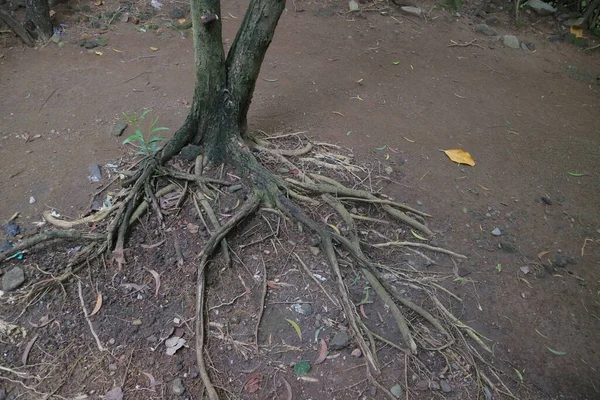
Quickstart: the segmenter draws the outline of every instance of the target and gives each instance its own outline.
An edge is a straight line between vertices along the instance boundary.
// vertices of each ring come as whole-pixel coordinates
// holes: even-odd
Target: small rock
[[[572,264],[574,265],[578,263],[579,261],[578,257],[570,256],[568,257],[567,258],[567,262],[568,264]]]
[[[158,341],[158,340],[157,336],[153,335],[152,335],[148,337],[147,336],[146,341],[150,343],[154,343]]]
[[[140,319],[136,319],[132,321],[132,323],[134,326],[138,326],[142,325],[142,320]]]
[[[61,37],[58,33],[54,33],[51,38],[51,41],[57,44],[61,41]]]
[[[101,170],[99,164],[94,163],[94,164],[89,165],[88,169],[90,174],[87,178],[92,182],[99,182],[102,178]]]
[[[228,188],[228,192],[233,193],[238,191],[242,189],[243,187],[243,185],[239,184],[235,184],[237,185],[233,185]]]
[[[128,127],[128,124],[122,121],[117,121],[112,127],[110,131],[110,134],[117,137],[122,135],[127,127]]]
[[[2,290],[6,292],[14,290],[21,286],[25,280],[25,275],[23,270],[19,267],[15,267],[4,274],[2,278]]]
[[[402,6],[404,7],[400,7],[401,11],[402,11],[407,14],[415,16],[420,17],[422,13],[422,11],[421,9],[417,7],[407,6]]]
[[[348,346],[350,340],[350,336],[347,331],[338,331],[334,336],[329,344],[329,349],[332,350],[339,350],[343,349]]]
[[[423,202],[419,200],[417,200],[416,204],[420,206],[424,205],[423,204]]]
[[[500,24],[500,20],[496,17],[491,17],[486,20],[486,21],[489,26],[498,26]]]
[[[450,393],[452,390],[452,388],[446,380],[442,379],[439,384],[440,384],[441,390],[445,393]]]
[[[317,16],[319,16],[330,17],[334,15],[334,11],[330,8],[319,8],[317,11]]]
[[[316,256],[320,254],[320,248],[315,246],[310,246],[309,249],[312,255]]]
[[[431,381],[430,384],[430,388],[433,390],[440,390],[440,384],[436,381]]]
[[[492,235],[495,236],[501,236],[502,234],[501,230],[500,229],[496,227],[497,228],[494,228],[491,232]]]
[[[573,19],[569,19],[567,20],[563,23],[564,25],[569,27],[574,26],[580,26],[584,23],[585,19],[584,17],[579,17],[581,18]]]
[[[114,388],[107,392],[105,396],[105,400],[122,400],[124,396],[123,391],[121,387],[114,387]]]
[[[566,268],[568,263],[566,258],[561,256],[555,256],[555,257],[551,259],[551,262],[554,266],[562,268]]]
[[[357,11],[359,10],[359,6],[357,2],[354,0],[350,0],[348,4],[349,6],[350,11]]]
[[[503,44],[509,48],[518,49],[520,48],[520,43],[517,37],[513,35],[503,35],[502,38]]]
[[[500,245],[501,249],[508,253],[512,253],[511,254],[516,252],[516,248],[512,245],[508,243],[504,242],[502,243],[500,243]]]
[[[391,388],[390,391],[396,398],[402,398],[403,396],[403,390],[401,385],[397,384]]]
[[[184,159],[190,161],[194,161],[198,155],[200,155],[203,149],[199,146],[193,145],[186,145],[180,152],[180,156]]]
[[[286,174],[290,172],[289,168],[281,167],[277,169],[277,172],[281,174]]]
[[[116,371],[118,368],[117,364],[113,363],[109,364],[108,367],[109,371]]]
[[[302,315],[311,315],[313,311],[313,306],[309,303],[295,303],[293,307],[294,311]]]
[[[175,395],[181,395],[185,392],[185,388],[183,385],[181,378],[175,378],[172,382],[171,384],[172,390]]]
[[[358,358],[362,356],[362,353],[360,349],[358,348],[354,349],[351,353],[351,355]]]
[[[33,204],[37,201],[36,200],[32,195],[29,200],[29,204]]]
[[[428,381],[420,380],[422,381],[418,381],[415,386],[417,387],[417,389],[424,391],[429,389],[429,383]]]
[[[388,175],[390,175],[394,172],[392,167],[390,166],[388,166],[384,168],[384,172]]]
[[[65,46],[65,43],[61,41],[62,42],[57,43],[57,47],[61,48]]]
[[[127,23],[128,22],[130,18],[130,14],[126,12],[126,13],[121,14],[120,21],[120,22],[125,23]]]
[[[85,48],[88,49],[92,49],[98,46],[98,45],[95,41],[89,40],[84,40],[80,45]]]
[[[554,14],[557,10],[557,9],[551,6],[551,5],[540,0],[529,0],[525,3],[525,7],[526,6],[533,10],[536,14],[544,16],[550,15]]]
[[[495,36],[498,34],[493,30],[486,24],[477,24],[475,27],[475,31],[479,33],[481,33],[487,36]]]
[[[184,18],[185,14],[183,10],[177,7],[170,12],[170,17],[173,19],[179,19]]]
[[[547,205],[552,205],[552,201],[548,196],[544,196],[540,198],[542,199],[541,200]]]

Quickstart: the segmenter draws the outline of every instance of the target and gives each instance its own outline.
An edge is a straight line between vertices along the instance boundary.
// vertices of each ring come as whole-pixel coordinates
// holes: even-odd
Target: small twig
[[[260,307],[259,311],[257,315],[257,320],[254,333],[256,349],[259,347],[258,341],[259,329],[262,318],[264,312],[267,293],[267,273],[266,266],[263,259],[261,257],[263,268],[263,273],[262,290],[260,299],[261,299],[260,303]]]
[[[145,56],[140,56],[132,59],[128,61],[127,62],[127,63],[143,59],[151,58],[155,58],[157,56],[155,55],[147,55]]]
[[[78,282],[78,292],[84,316],[89,326],[92,335],[95,339],[98,349],[102,352],[107,350],[103,347],[97,334],[95,331],[90,319],[89,320],[89,315],[87,310],[83,296],[82,289],[81,281],[79,279]]]
[[[120,83],[121,84],[123,84],[133,80],[139,77],[144,74],[149,73],[149,71],[144,71],[140,73],[131,78],[125,80]]]
[[[57,88],[53,90],[44,101],[40,107],[38,111],[39,112],[41,111],[44,106],[51,97],[59,88]]]
[[[450,255],[462,259],[466,259],[467,257],[463,255],[443,248],[437,247],[423,243],[410,242],[406,241],[395,241],[391,242],[372,244],[371,246],[378,248],[394,246],[419,247],[438,252]]]
[[[597,45],[590,47],[587,48],[583,50],[585,52],[586,51],[595,49],[600,47],[600,44],[597,44]]]
[[[481,49],[485,49],[484,47],[476,43],[475,42],[479,39],[474,39],[469,42],[463,43],[457,43],[456,41],[452,40],[450,40],[452,43],[446,46],[449,47],[460,47],[475,46],[481,48]]]
[[[313,275],[306,265],[298,255],[298,254],[294,252],[294,255],[302,266],[305,271],[316,283],[323,292],[329,299],[332,303],[335,306],[339,309],[342,309],[341,305],[331,297],[331,296],[325,289],[319,280],[314,276]]]

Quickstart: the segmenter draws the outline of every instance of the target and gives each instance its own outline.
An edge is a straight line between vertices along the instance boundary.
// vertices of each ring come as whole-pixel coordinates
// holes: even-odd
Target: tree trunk
[[[262,62],[273,37],[278,21],[285,7],[285,0],[251,0],[244,19],[226,59],[222,43],[222,31],[219,0],[191,0],[191,13],[193,24],[196,81],[191,109],[184,123],[165,147],[162,153],[161,162],[167,161],[188,144],[202,144],[209,160],[217,162],[227,156],[239,167],[246,168],[245,162],[230,154],[243,145],[242,138],[247,128],[246,118]]]
[[[48,0],[26,0],[26,17],[27,19],[26,26],[33,38],[39,42],[45,42],[49,40],[53,33],[52,25],[50,17],[50,9]]]

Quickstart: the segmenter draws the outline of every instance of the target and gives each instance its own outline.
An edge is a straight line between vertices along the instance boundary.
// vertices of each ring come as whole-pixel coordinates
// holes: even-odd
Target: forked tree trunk
[[[52,25],[50,15],[50,9],[48,0],[26,0],[26,20],[27,18],[26,26],[34,40],[41,42],[45,42],[49,40],[53,33]]]
[[[188,144],[202,144],[209,160],[219,161],[226,156],[239,167],[244,167],[244,160],[237,159],[236,148],[243,146],[242,140],[247,128],[246,118],[262,62],[273,37],[278,21],[285,6],[285,0],[251,0],[243,21],[229,52],[226,58],[223,50],[220,0],[191,0],[191,11],[193,26],[196,80],[191,110],[183,125],[165,147],[161,157],[163,162],[167,161]]]

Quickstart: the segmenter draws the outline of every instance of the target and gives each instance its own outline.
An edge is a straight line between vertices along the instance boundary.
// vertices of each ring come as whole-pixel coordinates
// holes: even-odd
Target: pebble
[[[173,19],[179,19],[184,18],[185,14],[183,10],[177,7],[171,11],[170,16]]]
[[[128,124],[122,121],[117,121],[112,127],[110,131],[110,134],[117,137],[122,135],[127,127],[128,127]]]
[[[32,195],[29,200],[29,204],[33,204],[37,201],[36,200]]]
[[[6,292],[14,290],[21,286],[25,280],[25,275],[23,270],[19,267],[15,267],[4,274],[2,278],[2,290]]]
[[[403,390],[401,385],[397,384],[391,388],[390,391],[396,398],[402,398],[403,394]]]
[[[102,175],[100,167],[100,165],[96,163],[88,165],[88,170],[90,174],[87,178],[92,182],[98,182],[102,179]]]
[[[181,395],[185,392],[185,388],[183,385],[181,378],[176,378],[171,382],[172,392],[176,395]]]
[[[384,168],[384,172],[388,175],[390,175],[394,172],[392,167],[390,166],[388,166]]]
[[[542,199],[541,200],[547,205],[552,205],[552,201],[548,196],[544,196],[540,198]]]
[[[339,350],[343,349],[348,346],[348,345],[350,341],[350,336],[347,331],[338,331],[334,336],[331,341],[329,345],[329,349],[332,350]]]
[[[312,255],[313,254],[315,256],[319,255],[320,251],[320,248],[315,246],[310,246],[309,249]]]
[[[441,381],[440,379],[440,384],[441,390],[445,393],[450,393],[452,390],[452,388],[446,380],[442,379]]]
[[[294,311],[302,315],[311,315],[313,311],[313,306],[309,303],[298,303],[293,306]]]
[[[492,235],[495,236],[501,236],[502,234],[501,230],[500,229],[496,227],[497,228],[494,228],[491,232]]]
[[[498,34],[493,30],[486,24],[477,24],[475,27],[475,31],[479,33],[481,33],[487,36],[494,36]]]
[[[402,11],[407,14],[415,16],[420,17],[422,13],[422,11],[420,8],[416,7],[406,6],[402,6],[404,7],[400,7],[401,11]]]
[[[420,206],[424,205],[423,204],[423,202],[419,200],[417,200],[416,204]]]
[[[504,35],[502,38],[503,44],[509,48],[518,49],[520,48],[520,44],[519,40],[516,36],[512,35]]]
[[[233,193],[242,189],[244,187],[240,184],[236,184],[238,185],[233,185],[229,187],[228,191],[231,193]]]
[[[132,323],[134,326],[138,326],[142,325],[142,323],[141,319],[136,319],[132,321]]]

